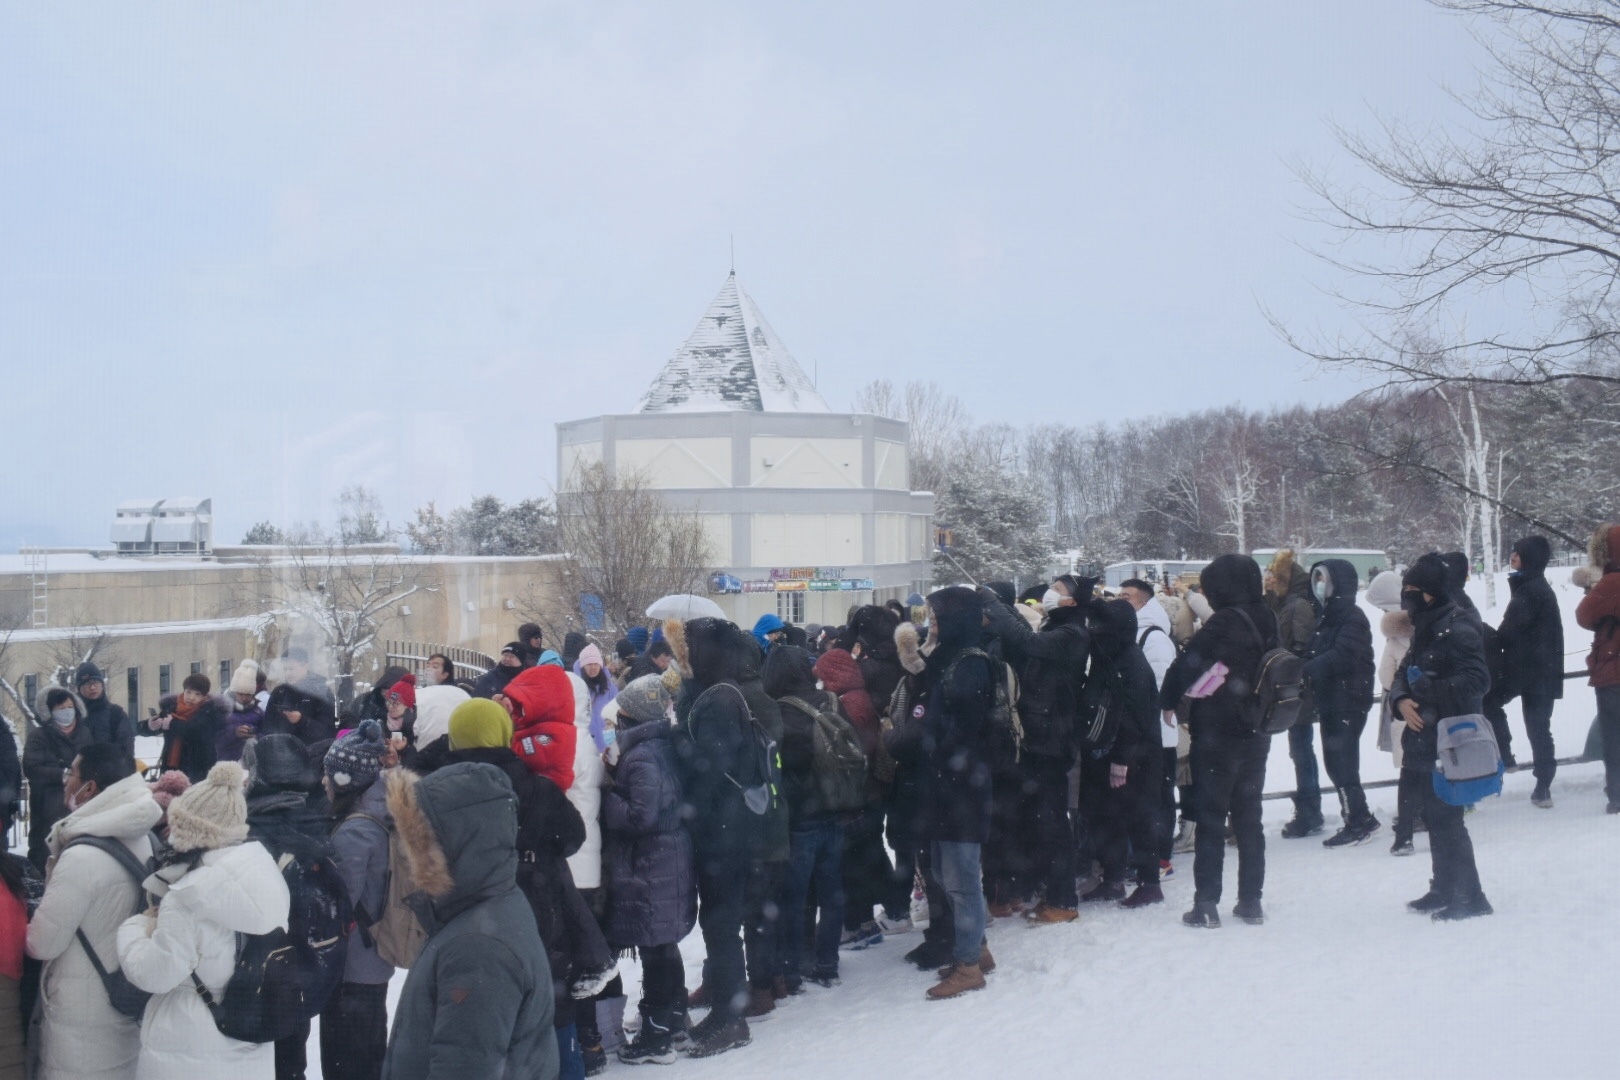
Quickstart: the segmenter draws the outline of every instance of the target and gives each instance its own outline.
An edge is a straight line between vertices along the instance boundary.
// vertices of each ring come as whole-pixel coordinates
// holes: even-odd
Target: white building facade
[[[653,382],[635,412],[558,424],[558,474],[563,491],[581,467],[601,462],[611,469],[632,467],[646,474],[674,507],[700,515],[715,554],[716,572],[710,580],[710,595],[735,622],[747,626],[770,611],[789,622],[840,624],[851,606],[927,593],[931,574],[933,495],[910,490],[909,427],[903,422],[870,414],[832,413],[732,274],[690,337]]]

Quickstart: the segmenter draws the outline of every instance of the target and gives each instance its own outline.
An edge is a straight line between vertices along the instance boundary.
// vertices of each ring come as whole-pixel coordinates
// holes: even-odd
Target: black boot
[[[618,1051],[619,1061],[628,1064],[672,1064],[677,1058],[673,1043],[676,1010],[643,1010],[641,1027],[634,1039]]]
[[[1221,927],[1221,923],[1216,902],[1210,901],[1195,901],[1193,909],[1183,915],[1183,923],[1189,927],[1214,929]]]
[[[1380,827],[1380,822],[1369,814],[1360,819],[1353,818],[1340,830],[1331,837],[1323,841],[1323,846],[1331,848],[1359,845],[1370,840]]]
[[[923,942],[904,955],[904,959],[925,971],[930,971],[950,962],[953,958],[951,946],[942,941],[924,939]]]
[[[1325,821],[1320,811],[1314,811],[1296,810],[1296,816],[1282,827],[1281,834],[1282,838],[1301,838],[1323,832]]]
[[[1454,902],[1433,912],[1431,918],[1436,921],[1454,921],[1493,914],[1493,909],[1483,894],[1479,893],[1467,900]]]
[[[1447,907],[1447,899],[1444,893],[1436,887],[1435,883],[1431,880],[1429,891],[1421,897],[1408,903],[1408,910],[1415,913],[1431,913]]]
[[[1262,925],[1264,921],[1264,914],[1260,900],[1240,900],[1233,908],[1232,914],[1248,925]]]
[[[742,1017],[725,1015],[725,1010],[714,1008],[690,1033],[690,1041],[686,1051],[690,1057],[699,1058],[717,1055],[726,1051],[748,1045],[752,1041],[748,1024]]]

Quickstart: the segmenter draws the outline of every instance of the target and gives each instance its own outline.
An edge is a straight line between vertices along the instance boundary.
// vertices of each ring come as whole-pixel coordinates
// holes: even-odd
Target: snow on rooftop
[[[831,412],[828,406],[739,283],[733,270],[689,338],[672,357],[639,402],[637,412],[763,411],[768,412]]]

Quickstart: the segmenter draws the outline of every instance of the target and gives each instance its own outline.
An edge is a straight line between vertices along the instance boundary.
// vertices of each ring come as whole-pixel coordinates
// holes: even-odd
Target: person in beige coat
[[[114,744],[96,744],[81,751],[69,773],[66,792],[70,813],[53,827],[48,837],[47,887],[28,929],[27,952],[44,963],[31,1052],[36,1056],[35,1080],[119,1080],[134,1076],[140,1048],[140,1025],[112,1008],[103,984],[77,936],[81,929],[106,969],[118,969],[117,929],[141,904],[141,887],[130,872],[111,854],[75,840],[93,837],[116,841],[143,863],[153,855],[149,835],[163,814],[127,751]]]

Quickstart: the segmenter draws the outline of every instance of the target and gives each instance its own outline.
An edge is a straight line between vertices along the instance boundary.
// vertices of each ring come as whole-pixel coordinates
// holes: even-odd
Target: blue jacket
[[[681,818],[682,795],[670,725],[652,720],[625,729],[619,736],[620,758],[613,774],[613,785],[603,792],[601,813],[604,832],[604,867],[609,901],[604,932],[615,947],[677,944],[689,934],[696,922],[697,906],[693,841]]]

